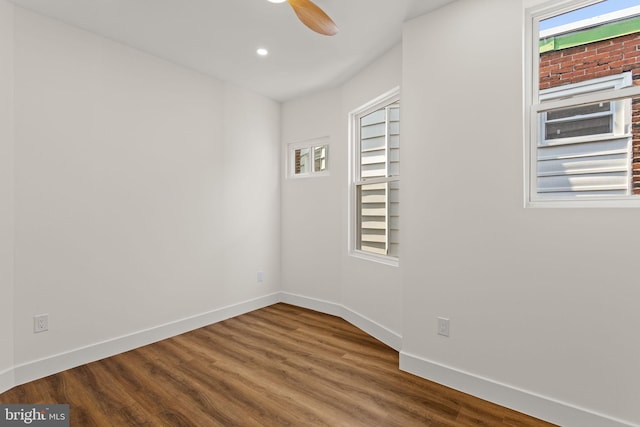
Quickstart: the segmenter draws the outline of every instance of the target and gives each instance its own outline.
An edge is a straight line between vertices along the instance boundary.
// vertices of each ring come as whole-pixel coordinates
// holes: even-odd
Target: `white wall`
[[[340,117],[342,141],[337,155],[344,160],[342,187],[344,196],[341,205],[341,219],[343,223],[342,244],[342,273],[343,305],[381,325],[398,336],[402,336],[402,300],[401,271],[403,264],[404,246],[400,243],[400,267],[392,267],[352,257],[347,254],[347,185],[348,181],[346,160],[348,156],[348,113],[358,108],[401,84],[402,72],[402,46],[398,45],[377,60],[342,87],[342,113]],[[404,174],[403,155],[401,151],[400,176]],[[402,190],[403,180],[401,177],[400,199],[403,200]],[[401,100],[401,127],[402,123],[402,98]],[[392,346],[397,347],[392,341],[387,343]]]
[[[220,189],[224,195],[223,242],[224,286],[214,290],[216,297],[222,292],[228,293],[227,300],[248,299],[261,294],[279,291],[281,287],[280,222],[280,104],[242,88],[225,83],[223,94],[223,163],[222,167],[224,188]],[[263,282],[258,284],[258,271],[262,272]]]
[[[523,209],[523,32],[524,10],[521,2],[509,0],[461,0],[407,24],[404,31],[403,99],[403,144],[402,223],[404,303],[403,355],[407,366],[428,377],[538,415],[567,426],[616,425],[615,418],[640,425],[640,370],[636,369],[640,354],[638,335],[640,290],[636,269],[640,236],[634,232],[639,219],[636,209]],[[451,338],[436,335],[436,319],[439,315],[451,318]],[[597,415],[578,419],[589,412]],[[585,409],[572,412],[572,406]]]
[[[282,160],[281,175],[283,179],[282,186],[282,287],[284,291],[309,297],[337,303],[341,302],[341,294],[340,253],[346,249],[340,246],[343,228],[340,208],[345,196],[343,187],[346,177],[341,171],[344,167],[340,146],[344,144],[340,126],[336,124],[339,119],[341,102],[340,91],[333,89],[282,104]],[[304,141],[329,136],[329,175],[315,178],[285,179],[285,171],[287,144]]]
[[[523,209],[522,34],[524,12],[521,2],[509,0],[461,0],[407,24],[403,42],[344,85],[280,105],[268,99],[17,8],[13,32],[12,6],[0,1],[0,114],[0,199],[0,340],[0,375],[12,364],[23,367],[120,337],[270,295],[280,289],[307,302],[343,307],[341,314],[378,337],[401,346],[404,369],[567,426],[640,424],[640,373],[636,368],[640,347],[637,338],[639,288],[632,270],[639,237],[631,231],[637,222],[635,210],[591,209]],[[347,255],[347,113],[402,82],[402,225],[401,268],[389,267],[353,258]],[[285,144],[323,136],[330,137],[330,177],[282,181]],[[33,335],[32,315],[50,313],[50,332]],[[451,338],[436,335],[437,316],[451,318]],[[11,128],[11,87],[15,87],[15,148]],[[15,37],[15,85],[10,75]],[[256,272],[264,271],[265,283],[257,283]],[[15,227],[15,271],[11,238]],[[13,167],[16,185],[10,186]]]
[[[88,355],[78,351],[113,339],[134,337],[120,347],[111,344],[107,352],[138,345],[135,334],[269,295],[277,289],[280,281],[279,232],[279,174],[276,166],[279,158],[279,103],[163,61],[127,47],[21,9],[16,9],[15,36],[15,194],[16,198],[15,343],[15,364],[23,370],[39,359],[57,357],[75,351],[81,364]],[[32,315],[49,313],[50,332],[32,334]],[[257,284],[256,271],[265,271],[265,283]]]
[[[324,91],[284,103],[282,112],[283,157],[287,144],[325,136],[330,136],[330,177],[284,180],[282,185],[283,263],[283,289],[287,292],[332,303],[345,308],[347,318],[374,335],[398,346],[402,319],[400,269],[354,258],[348,255],[347,238],[348,215],[347,210],[348,188],[348,113],[400,84],[401,75],[402,51],[399,44],[341,87]]]
[[[13,363],[13,215],[13,116],[13,6],[3,0],[0,0],[0,344],[0,390],[5,389],[13,383],[12,367]]]

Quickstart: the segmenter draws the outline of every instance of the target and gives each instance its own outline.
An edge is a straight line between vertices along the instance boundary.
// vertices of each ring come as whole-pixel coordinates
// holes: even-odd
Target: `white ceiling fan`
[[[301,22],[312,30],[320,34],[330,36],[337,34],[338,28],[331,18],[318,6],[310,0],[268,0],[273,3],[280,3],[287,1],[291,6]]]

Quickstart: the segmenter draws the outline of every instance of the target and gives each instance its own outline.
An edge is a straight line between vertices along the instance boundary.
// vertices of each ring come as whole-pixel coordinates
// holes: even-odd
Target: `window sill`
[[[330,176],[330,174],[327,170],[326,172],[317,172],[305,174],[289,175],[288,174],[287,179],[291,179],[295,180],[302,179],[308,179],[324,177]]]
[[[360,259],[374,262],[394,267],[399,267],[399,258],[389,256],[381,255],[374,254],[358,250],[353,250],[350,252],[350,256]]]
[[[636,196],[631,196],[633,197],[624,198],[588,199],[575,199],[539,200],[527,201],[525,204],[525,208],[640,208],[640,197]]]

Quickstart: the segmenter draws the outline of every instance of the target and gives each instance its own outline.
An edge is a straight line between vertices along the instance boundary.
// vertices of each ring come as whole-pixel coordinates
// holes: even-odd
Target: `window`
[[[631,103],[630,98],[616,101],[606,101],[561,108],[540,113],[540,127],[536,150],[536,183],[538,196],[542,198],[568,198],[611,195],[630,196],[631,184]],[[630,72],[612,76],[540,91],[540,99],[544,101],[564,98],[592,92],[594,87],[609,87],[613,89],[631,86]]]
[[[574,0],[561,2],[531,11],[531,28],[532,62],[528,73],[529,89],[529,129],[527,137],[527,206],[640,206],[640,141],[640,11],[637,7],[618,10],[612,2]]]
[[[354,255],[387,263],[393,265],[397,265],[399,252],[399,207],[400,175],[399,171],[400,159],[400,112],[399,87],[349,114],[350,115],[351,137],[351,180],[350,225],[350,252]]]
[[[292,144],[288,146],[288,177],[304,177],[328,175],[328,163],[329,149],[328,138],[321,138]]]

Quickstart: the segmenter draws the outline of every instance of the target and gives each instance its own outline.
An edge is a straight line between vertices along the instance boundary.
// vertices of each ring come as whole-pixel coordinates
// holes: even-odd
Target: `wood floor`
[[[398,353],[339,318],[284,304],[272,306],[122,354],[76,368],[14,388],[0,395],[0,403],[70,403],[71,426],[172,426],[336,426],[399,427],[422,426],[546,426],[550,425],[403,372],[398,370]]]

